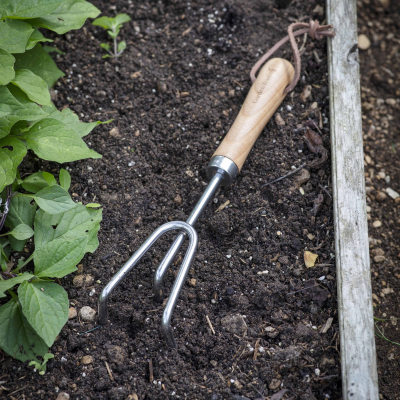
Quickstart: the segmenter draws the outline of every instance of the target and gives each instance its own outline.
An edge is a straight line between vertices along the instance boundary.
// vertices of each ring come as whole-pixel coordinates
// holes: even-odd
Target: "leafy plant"
[[[71,180],[68,172],[62,169],[59,176],[60,186],[52,174],[45,172],[38,172],[17,183],[18,190],[11,198],[6,225],[11,230],[3,235],[0,242],[1,250],[0,297],[4,297],[8,291],[12,299],[0,307],[0,347],[10,355],[22,361],[32,360],[38,364],[37,356],[42,356],[45,362],[39,367],[34,363],[36,369],[44,372],[44,366],[50,356],[45,357],[49,348],[54,342],[61,329],[67,321],[69,305],[67,294],[61,286],[54,282],[54,278],[61,278],[75,271],[76,266],[87,252],[93,253],[98,247],[97,235],[102,217],[102,210],[92,208],[73,201],[68,193]],[[22,250],[25,246],[26,240],[34,234],[34,250],[31,255],[16,266],[9,262],[9,246],[14,250]],[[32,260],[34,265],[27,271],[21,272]],[[18,285],[17,291],[12,289]]]
[[[59,50],[48,46],[42,47],[41,42],[50,42],[39,29],[44,28],[60,34],[82,27],[87,18],[96,18],[101,11],[85,0],[1,0],[0,5],[0,231],[0,297],[6,298],[9,294],[9,301],[0,307],[0,348],[13,357],[23,361],[32,360],[37,369],[44,373],[46,364],[51,357],[47,352],[68,318],[68,300],[66,291],[53,280],[64,276],[76,270],[76,265],[87,252],[94,252],[98,245],[97,236],[101,219],[101,210],[74,202],[68,193],[71,180],[69,173],[62,169],[59,175],[59,184],[52,174],[42,171],[21,179],[18,169],[29,149],[45,161],[68,162],[86,158],[100,158],[100,154],[88,148],[82,138],[91,132],[100,122],[83,123],[71,110],[65,109],[60,113],[52,103],[49,90],[64,73],[60,71],[48,53]],[[21,252],[25,247],[26,241],[33,236],[34,251],[25,261],[22,256],[16,266],[11,260],[11,252]],[[4,226],[8,228],[7,232],[2,231]]]
[[[111,57],[116,58],[120,56],[126,48],[126,41],[121,41],[117,44],[117,37],[124,23],[129,22],[131,19],[127,14],[123,13],[124,14],[119,14],[114,18],[104,16],[96,19],[92,23],[93,25],[101,27],[108,30],[106,31],[113,40],[113,51],[111,51],[111,46],[106,43],[102,43],[99,45],[109,53],[109,54],[103,56],[103,58]]]
[[[32,361],[27,365],[32,366],[32,365],[34,366],[36,370],[38,370],[40,375],[44,375],[46,370],[47,361],[55,357],[54,356],[52,353],[48,353],[43,356],[43,362],[41,363],[36,361]]]

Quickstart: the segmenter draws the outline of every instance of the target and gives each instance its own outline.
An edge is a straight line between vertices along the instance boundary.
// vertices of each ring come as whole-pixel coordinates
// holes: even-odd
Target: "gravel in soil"
[[[11,399],[53,399],[65,392],[73,399],[259,399],[287,389],[286,398],[312,399],[341,398],[336,295],[330,160],[321,161],[312,141],[319,136],[324,158],[329,154],[328,91],[325,41],[305,41],[300,83],[279,108],[279,117],[271,120],[257,142],[235,183],[219,191],[196,226],[201,243],[172,319],[178,350],[167,349],[159,328],[163,306],[152,299],[153,274],[173,238],[169,236],[152,249],[114,292],[109,302],[109,324],[100,328],[92,317],[102,288],[150,233],[163,222],[185,219],[206,186],[205,170],[210,157],[233,122],[250,87],[249,71],[260,55],[285,35],[288,24],[297,20],[324,19],[323,1],[293,2],[286,8],[277,8],[272,1],[173,1],[162,2],[130,1],[94,2],[107,16],[126,11],[133,19],[120,32],[128,48],[118,61],[102,59],[101,42],[107,42],[106,33],[88,23],[83,29],[55,39],[55,45],[66,54],[56,58],[66,76],[56,85],[54,95],[56,106],[72,108],[84,121],[114,118],[112,124],[100,126],[86,139],[90,147],[103,154],[103,158],[67,164],[73,178],[72,197],[85,203],[100,201],[104,208],[99,250],[84,259],[76,274],[60,279],[70,297],[70,319],[50,351],[55,354],[43,379],[23,364],[3,354],[0,372],[2,376],[1,397],[21,388]],[[28,171],[40,168],[57,173],[57,164],[39,162],[32,157],[23,166]],[[183,255],[182,251],[168,275],[165,291],[168,295]],[[303,164],[307,165],[298,173],[262,189],[262,185],[284,175]],[[319,255],[315,266],[305,268],[304,251]],[[289,47],[276,54],[291,60]]]
[[[400,299],[398,295],[400,287],[400,248],[399,244],[400,228],[400,166],[398,161],[400,149],[400,119],[399,115],[400,81],[399,54],[400,40],[399,8],[395,1],[385,1],[366,0],[358,2],[358,18],[359,34],[368,37],[369,44],[360,54],[361,80],[361,88],[367,203],[371,268],[375,323],[387,341],[377,336],[376,341],[380,398],[393,400],[400,399],[399,364],[400,353],[399,340],[399,316]]]

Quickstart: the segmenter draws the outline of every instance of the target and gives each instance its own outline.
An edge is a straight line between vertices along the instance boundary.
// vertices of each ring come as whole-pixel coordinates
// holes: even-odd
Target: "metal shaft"
[[[163,280],[168,269],[181,247],[186,237],[185,233],[180,233],[175,240],[157,269],[154,279],[154,285],[153,289],[156,302],[162,302],[163,296]],[[224,177],[221,173],[217,172],[213,177],[201,197],[192,211],[186,222],[186,223],[193,227],[205,208],[210,202],[221,183]],[[177,282],[179,277],[178,275]]]

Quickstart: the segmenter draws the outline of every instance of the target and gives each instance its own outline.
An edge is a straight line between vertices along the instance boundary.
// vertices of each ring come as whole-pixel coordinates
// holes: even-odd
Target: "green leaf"
[[[74,29],[80,29],[88,18],[94,18],[98,16],[100,12],[95,6],[84,0],[64,0],[58,9],[54,11],[49,15],[28,21],[34,26],[46,28],[54,31],[59,34],[63,34]]]
[[[44,44],[43,49],[47,54],[53,53],[51,52],[54,52],[61,55],[65,55],[65,52],[64,52],[57,48],[50,46],[45,45]]]
[[[110,50],[110,45],[106,43],[101,43],[100,46],[101,47],[106,50],[108,50],[106,51]]]
[[[28,69],[34,73],[39,76],[46,82],[48,87],[51,88],[59,79],[66,74],[59,70],[56,64],[53,60],[43,49],[42,45],[39,42],[32,50],[28,50],[23,54],[19,54],[15,56],[15,69]]]
[[[15,296],[7,303],[0,307],[0,348],[2,349],[11,356],[23,362],[37,359],[37,356],[42,356],[47,353],[48,347],[44,341],[36,334],[35,330],[31,327],[22,313],[17,297]]]
[[[41,190],[47,187],[57,184],[57,183],[53,175],[49,174],[51,176],[46,179],[44,175],[49,173],[40,171],[33,174],[24,179],[22,183],[22,187],[27,191],[32,193],[36,193]]]
[[[37,207],[36,203],[30,204],[31,200],[30,198],[24,197],[13,196],[11,200],[9,208],[9,212],[6,219],[5,226],[11,229],[15,228],[21,224],[25,224],[32,227],[35,214]],[[19,240],[9,237],[10,245],[13,251],[22,251],[25,246],[26,240]]]
[[[43,171],[43,176],[45,180],[46,180],[49,185],[50,186],[57,185],[57,182],[54,176],[51,174],[47,172]]]
[[[12,115],[16,115],[22,120],[30,121],[34,121],[45,118],[48,115],[42,109],[42,108],[28,98],[28,96],[20,89],[16,86],[9,84],[7,87],[10,92],[19,103],[22,104],[22,108],[16,109]]]
[[[39,43],[32,49],[27,51],[23,54],[17,55],[14,57],[16,58],[15,69],[28,69],[43,79],[47,84],[49,88],[53,86],[56,81],[61,77],[65,75],[57,66],[53,60],[43,48]]]
[[[36,46],[37,43],[42,42],[53,42],[53,40],[45,38],[42,34],[38,29],[35,29],[31,35],[28,41],[26,48],[26,50],[29,50]]]
[[[71,177],[68,171],[64,169],[61,169],[60,172],[59,177],[60,185],[64,190],[68,191],[70,187],[71,183]]]
[[[88,208],[77,202],[74,208],[64,213],[56,215],[51,215],[40,210],[37,213],[35,217],[35,246],[39,247],[56,239],[62,239],[66,241],[71,241],[78,237],[88,236],[88,244],[85,249],[85,253],[89,252],[93,253],[97,248],[98,245],[91,239],[95,237],[100,227],[100,223],[102,219],[102,210],[96,210]]]
[[[112,20],[113,19],[105,16],[102,16],[92,21],[92,24],[96,26],[99,26],[105,29],[111,29]]]
[[[5,86],[0,86],[0,117],[3,117],[14,113],[14,112],[23,108],[23,106],[12,94],[9,89]]]
[[[116,30],[117,28],[121,28],[123,23],[129,22],[131,19],[128,14],[123,13],[119,14],[114,18],[104,16],[96,19],[92,22],[93,25],[102,27],[105,29]]]
[[[51,101],[47,83],[39,76],[35,74],[31,71],[27,69],[20,69],[15,71],[15,78],[10,82],[18,87],[27,94],[28,98],[37,103],[43,105],[52,105]]]
[[[90,203],[86,204],[86,207],[91,208],[100,208],[101,206],[101,204],[97,203]]]
[[[10,53],[21,53],[25,52],[26,45],[33,31],[33,29],[30,24],[22,21],[6,19],[6,20],[0,22],[0,48]]]
[[[40,158],[51,161],[56,161],[60,163],[74,161],[86,158],[101,158],[101,155],[88,148],[86,144],[74,130],[68,130],[63,123],[52,118],[46,118],[34,124],[29,131],[23,138],[27,143],[28,148],[33,150]]]
[[[18,166],[22,161],[27,152],[25,144],[19,140],[11,136],[8,136],[0,140],[0,190],[1,192],[6,185],[12,184],[16,176],[16,171]]]
[[[15,123],[19,121],[20,119],[21,118],[16,115],[11,114],[3,117],[0,117],[0,139],[8,135],[9,135],[10,132]]]
[[[24,274],[18,276],[14,278],[9,279],[0,281],[0,293],[3,293],[8,290],[13,288],[16,285],[33,278],[35,276],[33,275],[28,273],[24,273]]]
[[[15,59],[11,54],[4,50],[0,49],[0,85],[7,85],[13,78],[14,80],[15,74],[14,67]]]
[[[125,41],[121,41],[118,45],[118,53],[120,54],[125,50],[127,46]]]
[[[39,207],[46,212],[50,214],[56,214],[67,211],[74,207],[76,203],[74,203],[68,193],[62,188],[58,185],[54,185],[43,189],[33,195],[27,194],[22,195],[22,193],[16,196],[29,197],[34,198]]]
[[[105,55],[103,55],[102,58],[108,58],[112,56],[108,54],[107,54]]]
[[[22,1],[12,0],[2,0],[0,4],[0,19],[5,18],[26,19],[30,18],[34,18],[42,16],[49,14],[57,9],[64,0],[26,0]]]
[[[35,249],[34,255],[35,273],[36,277],[46,277],[61,278],[77,270],[76,266],[83,257],[85,253],[86,245],[88,241],[88,237],[86,235],[85,237],[75,238],[75,240],[67,241],[63,238],[59,238],[45,244]]]
[[[49,347],[53,344],[57,336],[68,319],[68,297],[66,291],[59,285],[54,282],[23,282],[18,289],[19,301],[21,305],[22,311],[28,322],[35,330]]]
[[[12,231],[8,232],[7,233],[8,236],[12,235],[15,239],[20,240],[25,240],[33,236],[34,232],[30,226],[24,224],[20,224],[15,227]]]

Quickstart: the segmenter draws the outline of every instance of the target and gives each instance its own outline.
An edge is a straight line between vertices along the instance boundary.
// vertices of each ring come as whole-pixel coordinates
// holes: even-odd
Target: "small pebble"
[[[75,318],[76,318],[77,314],[77,312],[75,308],[74,307],[70,307],[69,309],[68,318],[69,320]]]
[[[94,359],[91,355],[87,355],[82,358],[82,364],[84,365],[88,365],[92,363],[93,363]]]
[[[90,307],[89,306],[86,306],[82,307],[79,313],[79,315],[82,321],[87,322],[91,322],[95,320],[96,316],[96,311]]]
[[[373,258],[375,263],[380,263],[386,260],[385,256],[381,255],[377,255]]]
[[[372,225],[374,228],[378,228],[382,226],[382,222],[378,220],[376,221],[374,221]]]
[[[57,397],[56,400],[68,400],[70,399],[70,395],[68,393],[64,392],[60,392]]]
[[[380,202],[381,202],[387,199],[387,195],[383,192],[378,192],[376,196],[376,200]]]
[[[362,50],[366,50],[371,46],[371,42],[369,38],[364,34],[360,34],[358,37],[358,48]]]
[[[392,189],[393,188],[388,188],[387,187],[386,192],[392,199],[398,199],[396,198],[400,197],[399,193]]]

